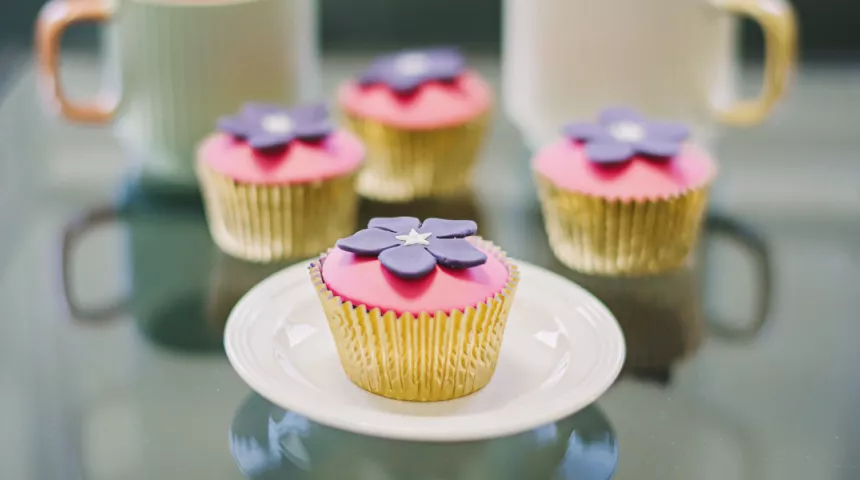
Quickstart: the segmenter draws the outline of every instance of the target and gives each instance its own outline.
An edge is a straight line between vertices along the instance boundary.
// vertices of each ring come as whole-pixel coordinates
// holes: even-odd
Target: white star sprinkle
[[[261,121],[262,127],[268,132],[274,134],[286,134],[293,130],[293,124],[291,120],[287,115],[279,114],[272,114],[264,117]]]
[[[637,123],[629,121],[624,121],[611,125],[609,129],[611,136],[620,141],[631,143],[637,142],[643,140],[645,136],[645,132],[643,127]]]
[[[408,235],[398,235],[395,237],[396,239],[404,242],[403,246],[418,245],[429,245],[427,238],[433,234],[431,233],[418,233],[415,229],[411,229]]]
[[[408,53],[398,57],[396,61],[395,67],[401,75],[415,76],[423,74],[429,69],[429,62],[425,55],[420,53]]]

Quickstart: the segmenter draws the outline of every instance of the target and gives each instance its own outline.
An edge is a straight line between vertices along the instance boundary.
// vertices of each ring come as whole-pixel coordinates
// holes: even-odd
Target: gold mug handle
[[[741,100],[732,105],[718,110],[718,117],[724,123],[736,126],[750,126],[762,122],[769,114],[777,102],[784,94],[795,66],[797,50],[797,24],[794,10],[787,0],[716,0],[715,6],[728,13],[751,18],[759,24],[764,34],[766,51],[763,86],[757,98],[750,100]]]
[[[109,122],[113,118],[118,101],[112,96],[101,94],[93,103],[77,103],[70,101],[64,93],[60,75],[60,50],[61,38],[66,29],[75,23],[90,22],[103,22],[109,20],[112,14],[111,9],[104,0],[51,0],[40,10],[37,21],[35,40],[39,75],[43,88],[43,97],[63,116],[74,121],[100,124]]]

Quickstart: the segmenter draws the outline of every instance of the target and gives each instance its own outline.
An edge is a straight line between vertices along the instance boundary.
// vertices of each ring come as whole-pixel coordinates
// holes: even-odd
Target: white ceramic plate
[[[352,384],[342,370],[328,326],[308,276],[306,263],[295,265],[272,275],[251,290],[236,306],[229,317],[225,333],[225,347],[230,362],[241,377],[258,393],[280,407],[296,412],[324,425],[368,435],[405,440],[432,441],[459,441],[485,439],[513,434],[547,424],[572,414],[592,403],[609,388],[620,372],[625,354],[625,345],[622,333],[612,314],[592,295],[577,285],[553,273],[523,262],[517,262],[521,270],[521,279],[510,314],[497,369],[490,383],[481,391],[457,400],[432,403],[418,403],[390,400],[367,392]]]

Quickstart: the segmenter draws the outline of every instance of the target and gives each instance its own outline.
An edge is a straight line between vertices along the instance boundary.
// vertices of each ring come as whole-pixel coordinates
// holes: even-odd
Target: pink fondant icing
[[[224,133],[215,133],[206,138],[198,148],[198,161],[204,162],[220,173],[240,182],[266,185],[307,183],[324,180],[353,172],[361,165],[365,154],[364,146],[356,137],[347,132],[337,131],[320,143],[308,143],[295,139],[284,149],[275,153],[262,153],[254,150],[244,142]]]
[[[501,292],[509,281],[509,272],[506,264],[493,255],[489,255],[486,264],[461,270],[455,270],[437,266],[434,271],[425,277],[417,280],[404,280],[388,272],[375,257],[364,257],[335,248],[323,259],[322,276],[327,288],[344,301],[350,301],[355,305],[364,305],[370,310],[377,307],[384,311],[393,309],[398,315],[408,312],[416,315],[422,312],[434,313],[438,311],[448,312],[455,309],[463,310],[469,306],[474,306]]]
[[[341,107],[346,111],[356,116],[378,121],[385,124],[406,129],[430,129],[458,125],[469,122],[488,110],[492,102],[492,90],[488,83],[475,72],[466,72],[452,83],[430,82],[419,87],[413,95],[399,96],[382,83],[363,87],[354,81],[345,82],[339,89],[338,96]]]
[[[655,161],[640,157],[635,157],[622,165],[612,166],[594,164],[587,159],[582,145],[572,140],[564,139],[546,147],[539,152],[532,161],[533,169],[550,180],[560,188],[585,194],[620,200],[660,198],[672,197],[706,185],[712,181],[716,174],[716,164],[703,150],[691,145],[686,145],[679,155],[664,161]]]

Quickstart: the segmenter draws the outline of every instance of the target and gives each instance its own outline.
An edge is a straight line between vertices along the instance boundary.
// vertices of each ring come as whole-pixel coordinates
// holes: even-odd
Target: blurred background
[[[747,249],[703,242],[710,260],[689,271],[657,281],[618,283],[579,277],[557,264],[548,250],[526,161],[529,152],[500,110],[479,172],[498,177],[477,187],[474,198],[419,211],[442,217],[452,210],[481,217],[481,229],[515,256],[559,272],[591,289],[621,317],[628,343],[628,375],[598,403],[623,446],[616,479],[657,480],[855,480],[860,477],[860,391],[856,375],[860,271],[860,135],[860,2],[853,0],[792,0],[800,26],[800,69],[782,104],[763,125],[748,129],[727,128],[716,148],[722,169],[712,204],[731,219],[731,235],[753,239]],[[0,0],[0,306],[0,479],[240,479],[227,445],[227,426],[244,418],[240,406],[250,404],[266,421],[270,406],[252,398],[220,353],[221,327],[237,298],[277,267],[257,268],[222,255],[211,243],[199,206],[162,206],[125,199],[132,207],[124,219],[103,221],[102,209],[114,204],[128,168],[108,128],[73,125],[45,112],[39,104],[32,58],[33,28],[42,0]],[[439,43],[463,45],[478,69],[499,89],[502,0],[319,0],[323,91],[327,92],[383,49]],[[74,26],[64,37],[64,77],[76,98],[88,98],[100,85],[99,25]],[[74,253],[69,278],[82,304],[110,305],[112,299],[128,296],[125,313],[95,327],[72,317],[87,317],[63,299],[59,256],[63,234],[94,230]],[[763,38],[758,25],[742,21],[743,87],[748,94],[760,85]],[[704,321],[716,309],[730,323],[754,323],[756,336],[723,335]],[[773,260],[773,301],[755,299],[761,290],[770,294],[770,283],[757,278],[751,257]],[[374,215],[412,214],[420,210],[382,210],[362,205],[362,221]],[[770,302],[770,324],[758,338],[760,323],[741,320],[767,310]],[[727,222],[711,215],[712,230]],[[265,421],[253,421],[254,429],[265,431]],[[558,475],[557,480],[593,478]],[[166,270],[182,271],[165,279]]]
[[[476,49],[499,50],[502,0],[437,0],[433,1],[371,0],[321,0],[320,7],[323,47],[340,50],[375,49],[396,45],[439,43],[455,43]],[[860,14],[860,4],[847,0],[793,0],[793,4],[800,18],[802,37],[802,59],[840,62],[860,59],[860,35],[856,34],[856,20]],[[3,0],[0,10],[0,45],[29,48],[31,42],[33,22],[43,2],[39,0]],[[758,28],[746,21],[743,35],[744,55],[752,60],[762,56],[762,39]],[[92,48],[97,44],[97,26],[90,25],[74,28],[65,38],[68,45]]]

